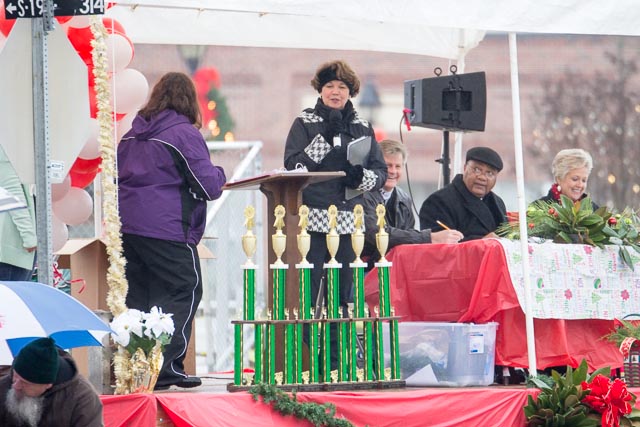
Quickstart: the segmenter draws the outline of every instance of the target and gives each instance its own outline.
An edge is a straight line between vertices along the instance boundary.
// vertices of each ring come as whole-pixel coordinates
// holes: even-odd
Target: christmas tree
[[[232,132],[235,125],[228,108],[225,97],[220,93],[220,77],[216,68],[211,67],[197,69],[193,77],[198,95],[198,99],[202,115],[202,129],[205,133],[205,137],[210,140],[227,141],[233,141],[235,138]]]
[[[211,113],[209,122],[203,124],[211,133],[212,140],[225,141],[230,141],[234,140],[233,130],[235,125],[228,108],[225,97],[223,96],[218,88],[212,85],[207,94],[208,101],[207,106],[207,110]]]

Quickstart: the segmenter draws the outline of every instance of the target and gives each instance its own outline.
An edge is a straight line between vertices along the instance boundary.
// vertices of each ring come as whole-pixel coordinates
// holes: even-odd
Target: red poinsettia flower
[[[583,402],[602,415],[602,427],[617,427],[622,416],[630,413],[632,409],[630,403],[632,396],[628,391],[625,383],[619,379],[615,379],[612,383],[607,377],[599,374],[590,383],[582,382],[582,389],[591,391],[582,401]]]

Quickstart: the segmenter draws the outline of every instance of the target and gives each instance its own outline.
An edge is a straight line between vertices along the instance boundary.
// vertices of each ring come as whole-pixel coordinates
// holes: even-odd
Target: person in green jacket
[[[27,208],[13,210],[0,213],[0,280],[15,281],[26,281],[31,279],[34,264],[34,260],[37,243],[35,217],[34,200],[27,186],[22,184],[4,150],[0,146],[0,186],[16,197],[25,204]]]

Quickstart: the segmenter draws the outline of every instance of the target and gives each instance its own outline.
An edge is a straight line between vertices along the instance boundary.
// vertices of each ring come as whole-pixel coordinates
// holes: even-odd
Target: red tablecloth
[[[402,245],[391,250],[386,258],[393,263],[390,273],[390,286],[391,304],[403,321],[444,321],[474,323],[484,323],[495,321],[499,323],[496,339],[496,364],[505,366],[528,367],[525,318],[512,285],[502,247],[496,240],[486,239],[451,245],[440,244]],[[613,327],[613,321],[596,319],[576,320],[534,319],[534,323],[537,364],[538,369],[567,365],[577,366],[584,357],[592,369],[608,366],[615,368],[622,366],[622,358],[616,346],[602,339]],[[370,306],[379,305],[377,272],[375,268],[365,277],[365,288],[366,300]]]

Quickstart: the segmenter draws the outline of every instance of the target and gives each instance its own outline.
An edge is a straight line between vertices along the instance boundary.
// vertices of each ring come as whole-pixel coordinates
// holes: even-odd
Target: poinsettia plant
[[[162,347],[170,343],[174,330],[173,314],[167,313],[163,313],[162,309],[154,306],[148,314],[136,309],[129,309],[114,318],[110,325],[112,332],[111,336],[115,342],[125,348],[130,354],[134,354],[138,348],[142,349],[147,357],[158,342]]]
[[[625,209],[622,213],[616,214],[606,207],[601,207],[594,211],[591,199],[587,197],[575,203],[566,196],[560,195],[560,202],[537,201],[531,204],[527,210],[527,232],[530,237],[534,237],[552,240],[557,243],[581,243],[602,248],[606,245],[617,245],[619,249],[619,254],[623,262],[633,270],[636,259],[629,252],[628,247],[633,248],[636,253],[640,254],[640,221],[636,213],[630,209]],[[517,221],[503,223],[496,231],[498,235],[513,239],[519,238],[519,225]]]
[[[586,361],[582,360],[581,364],[574,370],[571,366],[567,367],[565,376],[553,370],[550,376],[531,377],[529,383],[541,390],[537,397],[528,396],[528,404],[523,408],[527,421],[527,427],[540,426],[599,427],[640,426],[640,411],[633,409],[637,397],[628,390],[625,383],[619,379],[610,380],[610,368],[602,368],[589,375]]]

